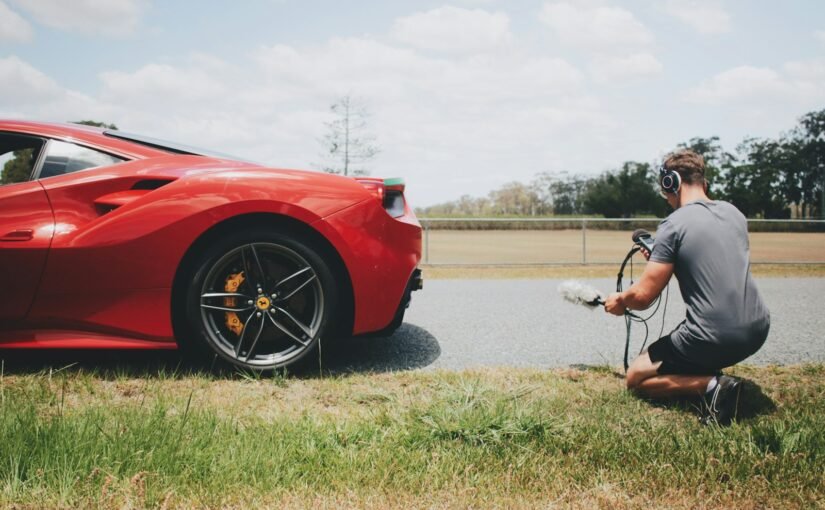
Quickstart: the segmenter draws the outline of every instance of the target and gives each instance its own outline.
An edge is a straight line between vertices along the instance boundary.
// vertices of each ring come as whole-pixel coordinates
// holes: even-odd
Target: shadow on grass
[[[260,377],[256,374],[244,373],[220,363],[197,363],[184,359],[178,351],[150,350],[30,350],[19,349],[1,350],[2,370],[5,375],[89,371],[104,379],[114,379],[123,377],[178,378],[193,375],[229,379],[237,378]],[[287,370],[287,374],[308,378],[342,374],[402,371],[426,367],[437,359],[441,352],[438,342],[428,331],[411,324],[404,324],[390,337],[364,337],[323,340],[320,351],[320,360],[317,350]],[[284,375],[281,370],[276,375]]]
[[[765,394],[761,387],[750,379],[743,379],[743,393],[739,404],[738,415],[738,420],[746,420],[755,418],[761,415],[770,414],[776,411],[776,406],[773,400],[769,396]]]
[[[772,399],[767,395],[757,383],[749,379],[742,379],[742,394],[738,407],[737,420],[749,420],[765,414],[771,414],[776,410],[776,406]],[[668,399],[653,399],[640,397],[654,406],[663,408],[672,409],[694,414],[702,416],[702,401],[694,397],[683,397]],[[569,367],[579,370],[586,371],[598,374],[609,375],[619,379],[624,379],[625,375],[609,365],[597,365],[575,364]]]
[[[744,421],[750,420],[762,415],[771,414],[776,410],[776,406],[772,399],[767,395],[757,383],[748,379],[743,379],[740,400],[737,409],[737,421]],[[671,399],[643,399],[655,406],[694,414],[698,417],[702,415],[703,406],[708,405],[698,398],[682,397]]]

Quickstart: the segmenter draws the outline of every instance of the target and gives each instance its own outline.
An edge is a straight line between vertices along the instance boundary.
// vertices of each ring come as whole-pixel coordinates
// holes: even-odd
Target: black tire
[[[338,299],[336,283],[329,266],[320,255],[321,251],[304,239],[258,227],[229,235],[215,243],[194,260],[185,292],[185,319],[189,338],[180,343],[185,355],[207,363],[216,359],[242,369],[265,372],[290,366],[316,350],[319,340],[332,326]]]

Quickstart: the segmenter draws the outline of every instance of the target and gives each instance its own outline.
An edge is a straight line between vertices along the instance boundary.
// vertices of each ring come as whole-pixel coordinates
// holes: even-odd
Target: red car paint
[[[400,218],[391,217],[370,189],[350,178],[315,172],[266,168],[255,164],[203,156],[182,155],[107,136],[99,129],[81,126],[0,120],[0,133],[16,133],[69,142],[124,158],[125,162],[32,181],[0,186],[0,348],[176,348],[171,319],[172,284],[186,252],[210,227],[245,214],[285,215],[319,232],[337,250],[349,274],[353,291],[353,335],[377,331],[390,325],[421,256],[421,227],[408,205]]]

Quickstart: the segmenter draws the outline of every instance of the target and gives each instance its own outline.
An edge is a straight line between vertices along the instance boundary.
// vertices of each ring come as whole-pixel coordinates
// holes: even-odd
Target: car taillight
[[[403,179],[399,178],[393,178],[385,179],[366,177],[357,177],[356,180],[376,197],[380,202],[389,215],[396,218],[404,215],[405,209],[405,201],[404,197],[405,183]]]

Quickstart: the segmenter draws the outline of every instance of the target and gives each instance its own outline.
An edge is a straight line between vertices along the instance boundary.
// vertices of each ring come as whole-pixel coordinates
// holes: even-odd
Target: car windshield
[[[105,130],[103,134],[110,137],[124,140],[176,154],[201,156],[218,158],[244,162],[255,163],[247,159],[214,151],[194,147],[136,134],[121,131]]]

